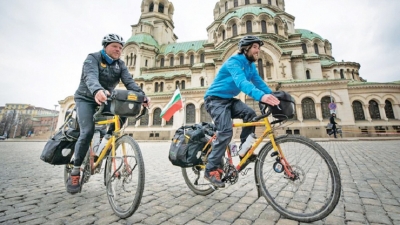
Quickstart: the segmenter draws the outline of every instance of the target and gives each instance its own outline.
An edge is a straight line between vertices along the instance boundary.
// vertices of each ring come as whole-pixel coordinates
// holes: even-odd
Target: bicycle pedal
[[[210,184],[210,186],[214,191],[218,190],[218,187],[214,186],[215,185]]]

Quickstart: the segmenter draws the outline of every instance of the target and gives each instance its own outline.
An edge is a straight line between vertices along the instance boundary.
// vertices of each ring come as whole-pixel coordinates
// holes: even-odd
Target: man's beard
[[[247,53],[245,54],[247,59],[251,62],[254,62],[259,58],[254,56],[255,55],[250,55]]]

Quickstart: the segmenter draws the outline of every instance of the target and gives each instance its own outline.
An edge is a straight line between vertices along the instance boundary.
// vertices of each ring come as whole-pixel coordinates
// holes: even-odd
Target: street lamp
[[[52,123],[50,131],[50,137],[48,138],[52,138],[53,130],[53,128],[54,120],[56,118],[52,118]],[[54,105],[55,109],[56,112],[56,109],[58,106],[59,105]],[[56,114],[54,114],[54,117],[56,117]]]

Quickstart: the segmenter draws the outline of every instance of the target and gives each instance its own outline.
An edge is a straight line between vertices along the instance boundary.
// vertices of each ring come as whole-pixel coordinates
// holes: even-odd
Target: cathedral
[[[186,42],[178,42],[178,36],[174,32],[174,7],[173,0],[142,0],[140,18],[137,24],[132,25],[132,35],[127,40],[121,57],[127,66],[135,81],[152,100],[152,105],[147,115],[135,123],[129,121],[124,132],[139,140],[170,140],[176,129],[183,125],[205,122],[213,122],[204,107],[204,94],[224,62],[238,51],[237,42],[246,35],[257,36],[264,41],[256,66],[261,77],[272,90],[282,90],[290,93],[295,100],[296,117],[277,128],[279,133],[300,134],[311,138],[328,137],[326,125],[332,112],[336,113],[336,121],[343,131],[343,136],[348,137],[391,136],[400,134],[400,81],[387,83],[368,82],[361,77],[359,63],[343,61],[339,62],[333,57],[332,44],[326,39],[313,31],[295,27],[295,17],[285,10],[285,0],[216,0],[214,10],[205,15],[214,16],[214,21],[203,30],[208,34],[207,40],[197,40]],[[161,119],[159,114],[169,101],[178,86],[185,106],[168,121]],[[65,112],[74,107],[73,95],[59,101],[61,108],[58,126],[63,123]],[[241,92],[237,97],[259,112],[258,103]],[[240,131],[234,129],[234,138],[239,138]],[[116,88],[124,88],[122,83]]]

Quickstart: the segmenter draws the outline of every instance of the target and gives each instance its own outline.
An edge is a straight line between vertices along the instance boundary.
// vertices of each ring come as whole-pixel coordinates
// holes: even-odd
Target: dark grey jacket
[[[114,62],[110,65],[107,64],[105,60],[99,52],[89,54],[84,63],[82,71],[81,79],[77,90],[74,95],[75,100],[85,100],[94,101],[94,95],[97,91],[102,90],[107,90],[111,93],[121,80],[127,89],[141,93],[144,95],[145,93],[137,86],[128,70],[123,61],[119,59]]]

